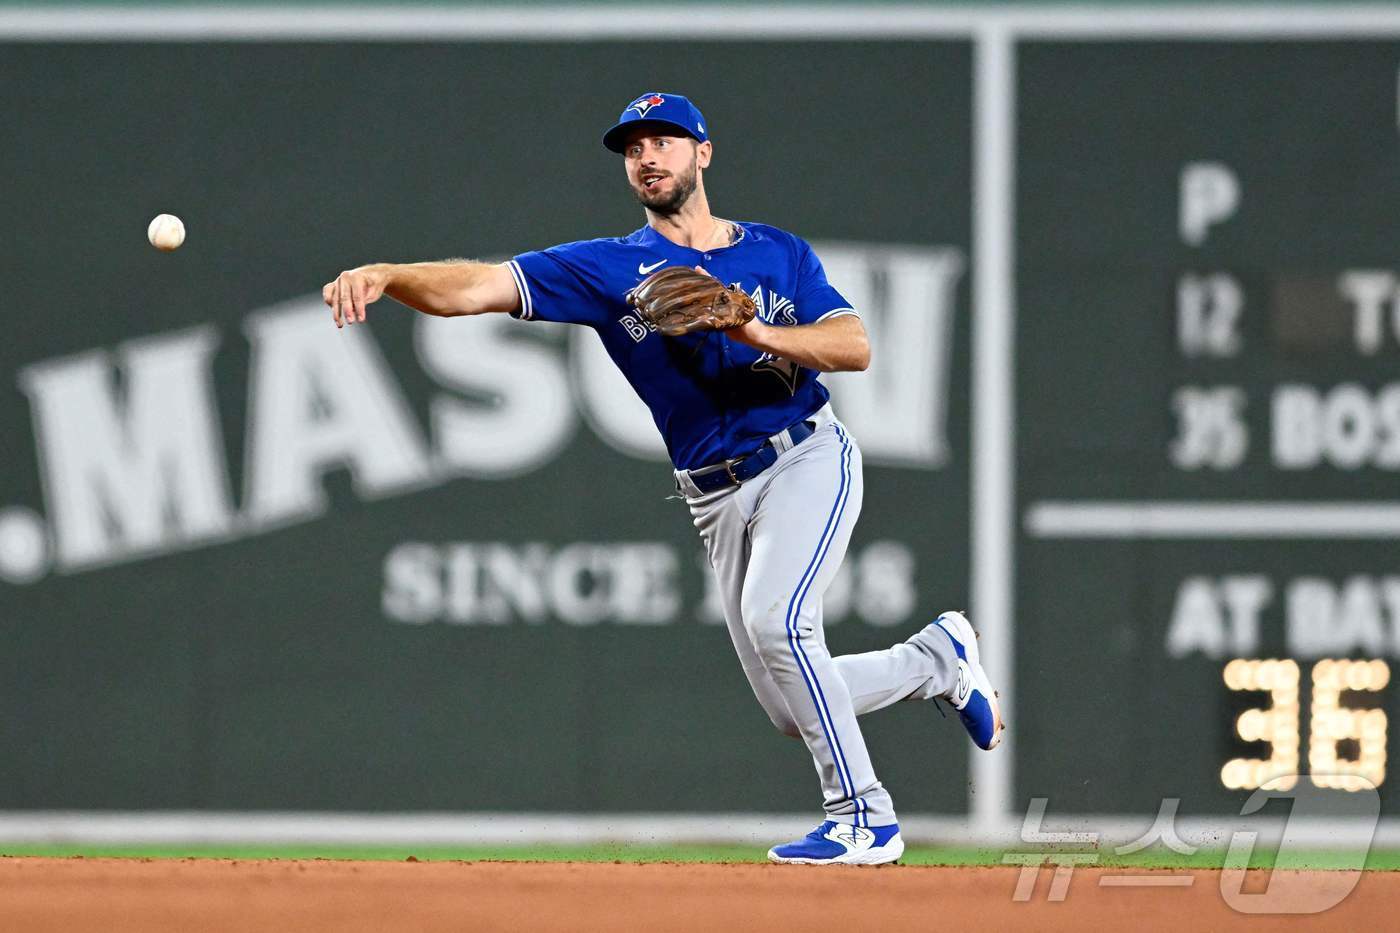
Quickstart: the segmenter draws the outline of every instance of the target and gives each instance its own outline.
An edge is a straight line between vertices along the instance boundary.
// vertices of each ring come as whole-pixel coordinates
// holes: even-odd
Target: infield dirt
[[[1385,929],[1400,912],[1400,872],[1368,872],[1340,906],[1313,916],[1250,916],[1233,912],[1221,899],[1218,871],[1193,871],[1191,886],[1100,887],[1105,874],[1165,877],[1169,872],[1076,870],[1063,902],[1046,902],[1051,869],[1043,869],[1031,901],[1013,902],[1018,869],[918,867],[849,868],[739,864],[600,864],[596,863],[271,861],[196,859],[57,859],[0,857],[0,929],[34,931],[139,931],[294,930],[302,931],[627,930],[719,931],[876,930],[885,933],[946,929],[1159,930]],[[1269,873],[1253,872],[1244,891],[1263,891]],[[1308,884],[1325,884],[1327,872],[1300,873]]]

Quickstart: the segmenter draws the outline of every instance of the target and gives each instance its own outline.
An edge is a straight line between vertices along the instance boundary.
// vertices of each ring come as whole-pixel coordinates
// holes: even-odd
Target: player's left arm
[[[757,318],[741,326],[729,329],[724,332],[729,337],[756,349],[790,361],[804,367],[824,372],[863,371],[869,366],[871,355],[868,337],[862,321],[857,315],[848,313],[834,316],[807,325],[785,326],[769,325]]]

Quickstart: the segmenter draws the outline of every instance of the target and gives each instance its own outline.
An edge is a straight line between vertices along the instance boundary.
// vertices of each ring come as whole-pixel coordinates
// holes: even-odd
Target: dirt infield
[[[906,867],[856,868],[758,865],[291,861],[0,858],[0,929],[30,931],[359,930],[758,930],[819,929],[903,931],[946,929],[1145,930],[1384,929],[1400,908],[1400,872],[1369,873],[1341,905],[1316,916],[1249,916],[1233,912],[1221,898],[1218,872],[1196,871],[1191,886],[1100,886],[1105,874],[1168,877],[1166,872],[1078,870],[1062,903],[1046,901],[1051,871],[1043,870],[1031,901],[1013,902],[1018,869]],[[1281,873],[1312,884],[1326,885],[1328,872]],[[1260,871],[1245,884],[1245,892],[1262,890],[1269,879]]]

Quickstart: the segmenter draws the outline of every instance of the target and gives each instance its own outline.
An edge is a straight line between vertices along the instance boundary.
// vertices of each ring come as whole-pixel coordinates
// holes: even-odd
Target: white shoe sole
[[[971,673],[974,688],[982,692],[987,699],[994,716],[994,734],[987,751],[996,748],[1000,741],[1005,727],[1000,711],[997,692],[993,689],[985,672],[980,663],[980,654],[978,648],[978,635],[968,619],[961,612],[949,611],[941,614],[940,619],[945,620],[945,626],[963,645],[967,663]]]
[[[829,859],[799,858],[790,858],[778,856],[775,849],[769,849],[768,858],[771,862],[782,864],[840,865],[871,865],[886,864],[896,861],[903,855],[905,846],[900,836],[896,836],[883,846],[863,850],[849,851],[842,855]]]

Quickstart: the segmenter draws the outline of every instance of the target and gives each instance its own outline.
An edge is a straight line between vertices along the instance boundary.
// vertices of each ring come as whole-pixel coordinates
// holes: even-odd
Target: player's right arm
[[[337,327],[365,321],[367,306],[385,295],[426,314],[446,317],[496,312],[512,312],[519,308],[520,296],[513,276],[506,265],[463,260],[402,264],[375,263],[344,271],[323,287],[323,298],[332,311]]]

